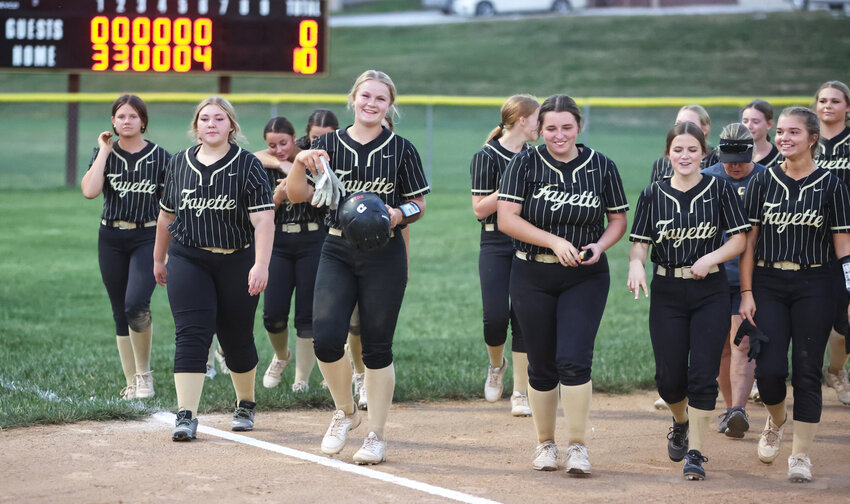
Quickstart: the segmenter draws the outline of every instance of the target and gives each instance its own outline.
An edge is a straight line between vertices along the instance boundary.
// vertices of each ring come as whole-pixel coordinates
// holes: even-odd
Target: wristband
[[[421,213],[421,209],[415,202],[411,201],[401,205],[397,208],[403,213],[404,220],[410,218],[420,213]]]
[[[843,257],[839,260],[842,267],[844,277],[845,285],[846,290],[850,293],[850,255],[848,255]]]

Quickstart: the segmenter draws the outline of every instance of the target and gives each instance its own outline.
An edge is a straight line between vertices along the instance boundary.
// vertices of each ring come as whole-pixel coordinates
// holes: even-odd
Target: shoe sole
[[[320,448],[321,452],[326,455],[335,455],[341,452],[345,446],[347,442],[347,437],[349,433],[360,425],[362,418],[358,415],[357,422],[352,424],[347,431],[345,440],[341,444],[338,449],[335,450],[330,448],[326,448],[323,444]]]
[[[354,461],[356,465],[377,465],[386,462],[386,458],[385,457],[379,461],[374,461],[354,460]]]
[[[544,466],[535,466],[533,463],[532,467],[534,470],[541,471],[555,471],[558,469],[557,464],[553,466],[548,465]]]
[[[734,416],[736,417],[731,417],[727,423],[727,429],[725,433],[727,437],[740,439],[744,437],[745,432],[749,430],[749,424],[747,420],[741,416]]]
[[[516,412],[512,411],[511,413],[513,417],[529,417],[533,415],[529,412]]]
[[[763,457],[760,453],[758,457],[760,461],[761,462],[765,464],[772,464],[776,459],[778,455],[778,453],[771,458]]]
[[[142,399],[151,398],[155,396],[155,392],[151,391],[148,395],[148,393],[139,394],[138,391],[135,396],[136,399]]]
[[[700,481],[705,479],[705,475],[704,474],[694,473],[685,473],[684,476],[686,480],[693,481]]]
[[[244,432],[251,431],[253,430],[253,426],[248,427],[244,426],[232,426],[231,430],[235,432]]]
[[[803,475],[789,475],[788,480],[793,483],[808,483],[812,480],[811,479]]]
[[[567,473],[572,476],[579,477],[587,477],[591,475],[591,471],[578,468],[571,468],[566,470]]]
[[[195,436],[190,435],[186,433],[180,432],[182,433],[174,434],[172,436],[172,440],[175,442],[186,442],[196,438]]]

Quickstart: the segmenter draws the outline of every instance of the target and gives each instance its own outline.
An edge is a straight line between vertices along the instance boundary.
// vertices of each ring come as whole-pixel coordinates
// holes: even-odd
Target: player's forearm
[[[393,210],[401,213],[401,217],[399,224],[404,225],[409,225],[421,219],[424,215],[426,205],[424,196],[420,196],[420,197],[407,201],[399,207]]]
[[[306,167],[297,157],[287,178],[287,195],[289,200],[293,203],[301,203],[309,200],[312,196],[306,175]]]
[[[758,237],[759,227],[754,226],[751,231],[747,232],[746,237],[746,246],[741,256],[739,263],[739,272],[740,290],[743,294],[744,291],[752,292],[752,278],[754,269],[755,257],[755,245]]]
[[[255,265],[259,265],[267,267],[270,261],[274,240],[274,212],[270,210],[252,213],[250,217],[254,229]]]
[[[553,249],[555,242],[561,239],[553,234],[538,228],[523,218],[518,214],[506,211],[501,211],[502,206],[500,203],[498,215],[498,226],[500,231],[511,237],[526,243],[546,248]]]
[[[645,243],[638,242],[634,242],[629,252],[629,260],[630,264],[634,262],[639,262],[641,266],[644,266],[648,257],[649,245]]]
[[[474,215],[480,220],[485,218],[493,214],[497,211],[498,191],[496,191],[486,196],[472,196],[472,203]]]
[[[161,209],[157,220],[155,244],[154,246],[153,257],[154,262],[165,263],[170,242],[172,237],[168,227],[175,220],[176,216]]]
[[[610,213],[612,214],[607,214],[608,224],[600,239],[596,242],[604,252],[619,241],[625,233],[627,226],[627,218],[625,213]]]
[[[102,192],[105,179],[105,167],[108,154],[103,153],[106,151],[100,150],[98,154],[88,171],[84,175],[81,182],[81,189],[85,198],[92,199],[100,195]]]
[[[746,234],[740,233],[730,237],[723,245],[711,253],[707,255],[713,264],[720,264],[731,260],[739,256],[745,251],[747,245]]]

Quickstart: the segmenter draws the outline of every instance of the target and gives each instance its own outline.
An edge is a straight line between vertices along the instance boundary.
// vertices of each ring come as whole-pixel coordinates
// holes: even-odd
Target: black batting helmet
[[[346,199],[339,208],[337,217],[344,237],[357,251],[370,251],[380,249],[389,241],[391,233],[390,217],[386,206],[377,194],[366,192],[357,192]]]

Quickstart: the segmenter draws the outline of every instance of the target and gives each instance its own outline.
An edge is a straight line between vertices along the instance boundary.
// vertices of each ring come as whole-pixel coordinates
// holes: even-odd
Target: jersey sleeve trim
[[[633,242],[637,242],[651,244],[653,240],[649,237],[632,233],[632,234],[629,235],[629,240]]]
[[[274,204],[260,204],[262,205],[251,206],[247,207],[248,211],[251,212],[255,212],[264,210],[269,209],[274,209]]]
[[[425,186],[427,187],[422,188],[410,193],[406,193],[402,194],[402,197],[407,198],[414,198],[420,195],[422,195],[426,194],[430,192],[430,186]]]
[[[830,228],[831,231],[837,232],[839,233],[850,232],[850,225],[846,226],[835,226]]]
[[[605,209],[609,213],[623,213],[628,211],[629,210],[629,206],[628,204],[624,204],[616,207],[609,207]]]
[[[161,200],[160,202],[160,208],[164,211],[168,213],[173,214],[175,213],[175,210],[171,208],[168,208]]]
[[[519,196],[509,195],[511,194],[500,193],[498,197],[499,200],[503,200],[508,201],[517,202],[519,203],[524,202],[524,198]]]
[[[726,230],[726,234],[729,235],[739,234],[739,233],[748,231],[752,228],[751,224],[748,223],[731,229]]]
[[[472,189],[472,191],[471,191],[473,195],[481,195],[485,196],[498,191],[496,190],[476,189]]]

